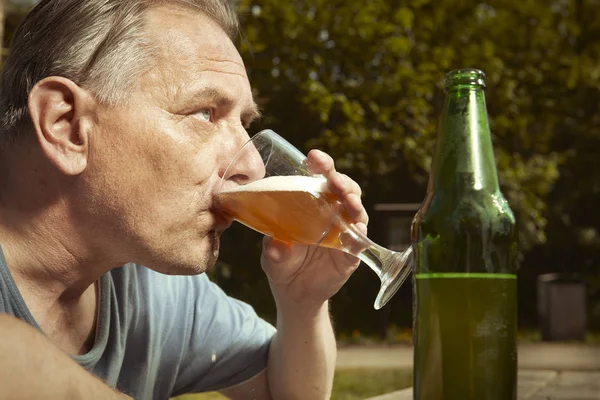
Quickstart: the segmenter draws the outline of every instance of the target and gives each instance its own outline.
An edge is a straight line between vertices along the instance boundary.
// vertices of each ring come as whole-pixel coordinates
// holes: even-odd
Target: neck
[[[86,246],[85,239],[90,234],[82,235],[89,226],[81,226],[72,222],[70,204],[71,200],[63,195],[70,192],[58,187],[65,184],[64,178],[32,150],[12,149],[0,153],[0,234],[0,243],[10,270],[21,290],[31,289],[41,300],[50,304],[60,301],[68,302],[77,299],[96,281],[112,267],[105,261],[101,263],[100,251],[94,251],[94,246]],[[15,169],[14,165],[20,165],[19,169]]]
[[[429,191],[460,192],[482,191],[495,194],[499,189],[498,178],[494,158],[488,122],[483,89],[479,88],[465,88],[450,90],[446,97],[442,119],[440,125],[438,143],[432,166],[432,171],[429,186]]]

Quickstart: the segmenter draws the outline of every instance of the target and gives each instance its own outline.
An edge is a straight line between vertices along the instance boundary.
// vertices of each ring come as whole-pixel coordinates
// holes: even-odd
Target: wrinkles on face
[[[96,154],[98,160],[93,167],[105,182],[94,187],[94,194],[105,207],[101,210],[102,220],[118,220],[120,231],[109,232],[105,236],[126,237],[121,241],[123,249],[136,248],[140,258],[132,260],[167,273],[166,265],[178,265],[197,272],[212,264],[218,243],[213,232],[225,229],[215,210],[214,196],[228,163],[249,138],[244,125],[258,114],[241,57],[225,33],[205,16],[170,8],[157,7],[148,14],[149,35],[156,54],[153,68],[139,80],[126,105],[107,110],[99,124],[102,128]]]
[[[163,8],[158,7],[150,13],[148,25],[153,27],[150,35],[157,48],[157,63],[161,68],[154,68],[151,73],[144,76],[141,83],[142,91],[155,99],[157,106],[172,114],[174,119],[186,126],[185,122],[190,121],[188,114],[198,111],[201,107],[208,107],[218,111],[217,120],[214,127],[193,125],[199,131],[204,131],[209,134],[219,128],[221,134],[226,130],[232,131],[232,124],[248,125],[259,113],[253,99],[245,68],[240,56],[232,42],[223,38],[224,33],[216,25],[214,30],[201,28],[205,25],[215,24],[204,16],[201,23],[182,26],[181,17],[189,17],[189,11],[168,10],[167,14]],[[229,99],[229,103],[225,109],[214,99],[197,96],[205,89],[221,92],[221,97]]]
[[[148,13],[147,22],[151,42],[160,50],[156,52],[157,62],[162,65],[158,70],[168,75],[172,73],[178,75],[182,72],[188,72],[187,82],[193,81],[195,75],[205,70],[212,70],[220,73],[238,75],[246,81],[248,80],[244,64],[234,45],[224,34],[215,22],[206,17],[196,18],[196,23],[184,25],[180,21],[190,18],[189,11],[163,7],[156,7]]]

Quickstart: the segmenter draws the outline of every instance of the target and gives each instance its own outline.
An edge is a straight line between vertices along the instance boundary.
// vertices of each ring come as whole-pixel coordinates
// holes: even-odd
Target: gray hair
[[[119,104],[126,100],[128,91],[151,64],[151,54],[144,24],[145,13],[151,6],[169,4],[191,7],[213,19],[234,41],[239,29],[237,15],[228,0],[42,0],[32,10],[15,33],[2,73],[2,91],[0,97],[0,143],[15,143],[23,134],[21,127],[30,123],[28,108],[28,96],[34,85],[48,76],[62,76],[91,91],[99,101],[108,104]]]

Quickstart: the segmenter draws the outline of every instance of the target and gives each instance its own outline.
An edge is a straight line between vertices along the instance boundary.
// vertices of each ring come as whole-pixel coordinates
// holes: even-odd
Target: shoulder
[[[137,264],[129,264],[111,271],[111,283],[114,289],[114,298],[119,303],[117,314],[130,316],[127,320],[127,350],[139,365],[140,355],[148,358],[148,365],[157,365],[154,373],[164,380],[174,371],[178,371],[173,384],[173,392],[177,394],[215,390],[242,382],[256,375],[265,368],[270,343],[276,328],[258,316],[250,305],[226,295],[206,274],[190,276],[173,276],[161,274]]]

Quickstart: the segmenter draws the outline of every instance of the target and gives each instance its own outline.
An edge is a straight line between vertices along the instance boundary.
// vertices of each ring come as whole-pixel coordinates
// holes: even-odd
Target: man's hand
[[[272,398],[328,399],[331,395],[336,359],[336,344],[328,312],[328,301],[342,286],[358,266],[359,260],[354,256],[341,251],[328,248],[285,243],[271,238],[265,238],[261,263],[269,279],[277,307],[277,332],[271,344],[267,373],[269,389]],[[329,189],[340,201],[342,211],[365,235],[368,218],[360,198],[361,192],[359,186],[346,176],[335,171],[333,159],[322,152],[314,150],[308,154],[307,165],[313,173],[323,175],[327,180]]]
[[[309,246],[285,243],[266,236],[263,243],[263,253],[261,263],[269,279],[276,300],[279,306],[289,307],[316,308],[320,307],[339,290],[358,266],[359,260],[355,257],[342,251],[316,246]],[[341,174],[335,170],[333,158],[320,151],[314,150],[308,154],[307,164],[313,174],[322,174],[327,180],[329,189],[340,201],[346,214],[362,233],[366,234],[367,229],[368,217],[361,201],[361,191],[358,184],[345,175]],[[305,222],[310,225],[310,220]]]

